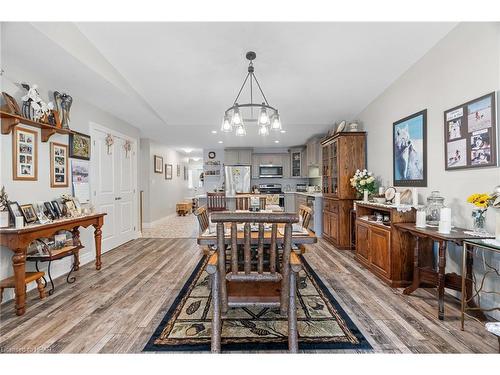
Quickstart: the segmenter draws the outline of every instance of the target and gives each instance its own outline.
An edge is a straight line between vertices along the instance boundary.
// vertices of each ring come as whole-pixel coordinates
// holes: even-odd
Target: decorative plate
[[[346,121],[341,121],[341,122],[338,126],[336,130],[336,133],[339,133],[343,131],[345,127],[346,123]]]
[[[208,153],[208,157],[211,159],[214,159],[216,157],[216,153],[212,151]]]
[[[391,201],[393,200],[395,196],[396,190],[394,187],[388,187],[385,191],[385,193],[384,194],[387,201]]]

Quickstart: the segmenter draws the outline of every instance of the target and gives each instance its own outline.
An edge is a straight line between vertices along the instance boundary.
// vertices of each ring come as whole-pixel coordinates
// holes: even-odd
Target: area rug
[[[373,349],[365,338],[302,256],[303,269],[299,275],[298,302],[298,318],[299,350]],[[143,351],[209,351],[211,331],[211,294],[208,288],[209,275],[205,271],[205,266],[208,260],[205,256],[199,263],[145,347]],[[260,308],[230,308],[227,317],[223,319],[221,351],[288,350],[287,319],[279,315],[279,309],[258,307]]]

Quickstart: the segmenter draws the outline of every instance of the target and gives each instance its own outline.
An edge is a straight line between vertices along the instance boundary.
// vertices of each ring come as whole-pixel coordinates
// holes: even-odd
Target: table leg
[[[412,284],[406,288],[404,289],[403,294],[408,295],[414,292],[418,288],[420,284],[419,263],[419,237],[417,236],[416,235],[415,240],[414,256],[413,265],[413,277]]]
[[[79,227],[75,227],[72,231],[73,239],[73,244],[76,245],[80,245],[80,236]],[[74,252],[74,263],[73,270],[75,271],[79,270],[79,264],[80,266],[79,257],[79,251],[75,251],[77,252]]]
[[[467,279],[466,263],[468,248],[467,244],[464,243],[463,247],[462,264],[462,270],[461,291],[461,330],[464,331],[464,322],[465,306],[466,300],[470,294],[467,294],[466,289],[466,277]]]
[[[12,261],[14,273],[15,291],[15,301],[16,315],[20,316],[25,313],[25,299],[26,295],[25,274],[25,249],[17,249],[15,253],[12,257]]]
[[[101,260],[101,250],[102,230],[101,232],[102,223],[98,223],[100,224],[94,224],[94,233],[95,243],[96,259],[95,263],[96,267],[96,270],[100,270],[102,265]]]
[[[439,241],[439,249],[438,272],[438,287],[437,285],[438,293],[438,317],[440,320],[444,320],[444,303],[445,281],[446,255],[447,241]]]

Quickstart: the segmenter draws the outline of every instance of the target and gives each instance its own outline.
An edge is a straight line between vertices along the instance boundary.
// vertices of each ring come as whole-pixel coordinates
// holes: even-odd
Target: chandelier
[[[252,51],[246,53],[246,57],[250,62],[248,68],[248,72],[240,89],[234,101],[232,106],[225,111],[220,131],[228,133],[234,131],[236,136],[245,136],[247,132],[246,127],[246,123],[257,123],[259,135],[264,136],[269,135],[270,131],[280,131],[282,127],[279,114],[277,109],[269,105],[269,104],[254,73],[253,61],[256,57],[256,53]],[[249,82],[250,94],[250,103],[239,104],[238,100],[247,82]],[[257,86],[263,101],[259,104],[254,102],[254,81]],[[244,118],[243,115],[244,112],[250,114],[250,117]],[[259,115],[254,119],[254,111]]]

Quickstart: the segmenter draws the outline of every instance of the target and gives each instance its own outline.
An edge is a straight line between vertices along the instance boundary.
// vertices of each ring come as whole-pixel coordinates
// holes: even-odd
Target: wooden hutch
[[[366,132],[341,132],[321,140],[322,150],[322,174],[323,178],[322,192],[324,197],[323,214],[323,237],[339,249],[351,249],[350,217],[353,206],[353,202],[356,198],[356,190],[350,185],[350,179],[358,169],[364,169],[366,165]]]

